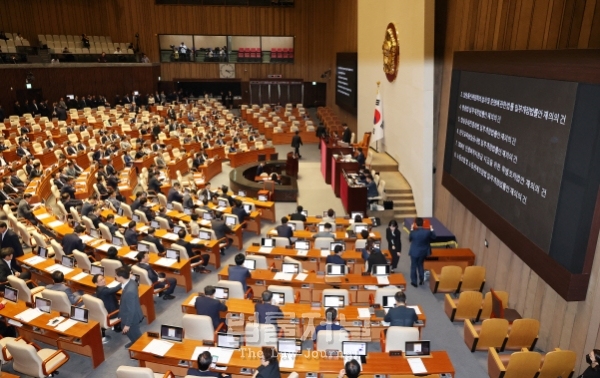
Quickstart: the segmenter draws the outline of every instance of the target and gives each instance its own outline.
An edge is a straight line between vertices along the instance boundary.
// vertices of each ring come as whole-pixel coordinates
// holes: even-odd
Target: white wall
[[[433,187],[433,113],[434,79],[433,50],[434,16],[434,0],[358,0],[358,136],[372,129],[377,83],[381,82],[380,90],[383,104],[384,130],[383,149],[398,162],[400,171],[412,186],[418,216],[431,216],[433,211],[432,197]],[[393,83],[388,83],[382,68],[382,45],[386,27],[390,21],[394,23],[398,32],[400,47],[399,74]]]

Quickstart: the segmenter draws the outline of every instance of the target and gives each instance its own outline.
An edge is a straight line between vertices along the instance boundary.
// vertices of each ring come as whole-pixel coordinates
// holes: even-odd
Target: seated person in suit
[[[12,270],[11,263],[14,252],[13,248],[9,247],[5,247],[0,250],[0,259],[3,259],[0,263],[0,282],[4,283],[8,280],[7,277],[11,275],[15,275],[16,277],[20,277],[20,272]],[[0,289],[4,289],[4,285],[0,285]]]
[[[284,216],[284,217],[281,218],[281,222],[282,224],[276,227],[277,235],[277,236],[282,237],[286,237],[289,239],[293,237],[293,231],[291,227],[287,225],[288,221],[288,218]]]
[[[303,213],[302,215],[303,207],[304,206],[299,206],[301,205],[297,206],[297,212],[290,215],[290,220],[295,220],[299,221],[306,222],[306,217]]]
[[[229,277],[228,279],[231,281],[236,281],[242,283],[244,294],[247,290],[247,278],[251,278],[251,273],[249,269],[244,266],[245,259],[245,255],[242,253],[238,253],[235,257],[235,265],[230,265],[228,269]]]
[[[201,295],[196,298],[195,304],[196,314],[208,316],[212,319],[214,330],[216,330],[221,322],[223,322],[226,320],[220,318],[220,312],[226,312],[228,309],[224,301],[213,298],[216,291],[215,287],[211,285],[207,285],[204,289],[204,296]]]
[[[344,330],[345,328],[336,322],[337,315],[337,311],[334,307],[329,307],[325,312],[325,318],[326,322],[315,327],[313,338],[316,342],[318,332],[322,330],[329,330],[331,331]]]
[[[183,202],[183,195],[180,193],[181,185],[179,182],[175,182],[172,187],[169,191],[167,197],[167,202],[170,203],[174,201],[181,203]]]
[[[185,247],[189,258],[191,258],[197,255],[193,250],[203,248],[203,246],[198,244],[193,244],[185,240],[187,234],[186,230],[182,228],[178,233],[179,239],[175,243],[184,247]],[[199,268],[200,273],[210,273],[211,271],[205,268],[207,267],[210,257],[210,255],[206,254],[202,254],[201,257],[202,261],[203,261]]]
[[[104,223],[108,228],[112,236],[115,236],[117,231],[119,230],[119,226],[115,223],[115,218],[114,214],[108,214],[106,218],[106,222]]]
[[[367,175],[366,177],[367,187],[367,198],[370,198],[379,196],[379,192],[378,192],[376,183],[373,181],[373,177],[371,175]],[[371,200],[368,202],[374,202],[377,200]]]
[[[111,260],[115,260],[120,262],[122,266],[124,266],[128,267],[128,265],[118,254],[118,249],[115,247],[109,247],[108,251],[107,249],[107,254],[106,259]]]
[[[355,359],[353,359],[345,363],[345,367],[339,372],[338,377],[339,378],[344,378],[345,375],[348,378],[358,378],[361,372],[361,366],[359,362]]]
[[[101,212],[102,214],[102,209],[99,205],[94,205],[91,212],[88,215],[93,224],[95,229],[98,229],[102,221]]]
[[[333,209],[331,209],[331,208],[327,210],[327,216],[326,216],[322,218],[322,222],[328,222],[332,224],[335,224],[336,222],[336,215]]]
[[[147,230],[147,234],[143,239],[143,241],[149,242],[154,244],[156,247],[159,253],[163,253],[165,252],[165,248],[162,243],[160,239],[157,238],[154,234],[156,230],[152,227],[151,227]]]
[[[22,198],[18,205],[17,210],[17,216],[20,218],[24,218],[36,226],[38,222],[33,213],[33,210],[30,204],[33,198],[31,193],[25,193]]]
[[[313,235],[313,238],[324,237],[326,237],[335,238],[335,234],[332,231],[332,224],[328,222],[326,222],[323,226],[324,230],[318,232]]]
[[[338,245],[336,245],[334,249],[334,254],[332,255],[327,256],[326,260],[326,264],[331,264],[346,265],[346,261],[338,254],[343,251],[342,250],[342,246]]]
[[[389,263],[379,248],[374,248],[374,239],[368,237],[367,244],[366,248],[370,251],[369,256],[367,260],[369,268],[369,272],[373,274],[375,265],[384,265]]]
[[[80,292],[72,293],[71,288],[64,283],[64,276],[63,272],[59,271],[55,271],[51,274],[54,284],[46,285],[46,289],[64,292],[67,296],[71,304],[80,306],[83,305],[82,298],[80,297],[84,294]]]
[[[408,308],[406,305],[406,294],[402,291],[398,291],[395,295],[396,304],[394,308],[390,308],[384,318],[384,321],[390,323],[390,326],[397,326],[412,327],[418,319],[416,312],[413,308]]]
[[[233,202],[233,206],[231,212],[238,217],[239,223],[244,222],[249,215],[244,208],[243,205],[242,201],[235,199]],[[245,225],[242,226],[245,227]]]
[[[273,296],[272,291],[267,290],[262,293],[262,302],[255,305],[255,312],[258,316],[258,322],[261,324],[272,324],[277,326],[277,320],[283,318],[283,313],[279,307],[271,303]]]
[[[211,353],[208,351],[204,351],[198,355],[197,361],[199,369],[191,368],[187,370],[187,376],[216,377],[214,378],[226,377],[223,374],[209,370],[213,360]]]
[[[138,244],[138,240],[137,233],[135,228],[136,226],[136,221],[132,221],[128,224],[128,228],[126,229],[124,234],[125,240],[129,246],[136,245]]]
[[[74,233],[66,234],[63,238],[61,244],[66,255],[72,255],[73,250],[77,250],[81,252],[85,252],[85,246],[80,236],[85,235],[86,229],[83,225],[79,225],[74,228]]]
[[[346,231],[353,231],[354,229],[354,224],[359,223],[363,223],[363,220],[361,215],[357,214],[357,216],[356,214],[353,220],[353,223],[349,224],[349,225],[346,229]]]
[[[171,300],[176,297],[172,294],[177,286],[177,282],[175,278],[171,277],[165,277],[165,273],[159,273],[155,272],[149,263],[149,252],[139,252],[136,257],[138,261],[137,266],[147,271],[148,277],[153,283],[155,288],[162,288],[169,284],[169,288],[159,294],[159,296],[163,296],[163,300]]]
[[[119,309],[119,305],[118,300],[116,294],[121,288],[120,284],[113,287],[107,287],[105,276],[97,274],[92,277],[92,281],[96,286],[96,297],[103,302],[104,306],[109,314]],[[114,332],[121,332],[121,326],[118,322],[114,327]],[[111,319],[117,318],[119,314],[114,314]],[[104,338],[104,329],[102,329],[103,335]]]

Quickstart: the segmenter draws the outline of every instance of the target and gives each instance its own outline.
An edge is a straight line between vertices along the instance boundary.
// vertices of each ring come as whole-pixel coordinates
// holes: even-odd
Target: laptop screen
[[[178,342],[182,342],[183,338],[183,328],[174,326],[166,325],[162,324],[164,325],[161,325],[161,339],[173,341]]]
[[[327,275],[334,275],[332,276],[340,275],[344,275],[346,274],[345,270],[346,266],[338,264],[327,264]]]
[[[118,247],[121,246],[122,246],[122,242],[121,238],[120,238],[117,236],[113,236],[112,239],[112,244],[113,244]]]
[[[41,311],[46,313],[50,313],[51,311],[51,300],[39,297],[35,297],[35,308],[39,309]]]
[[[206,220],[212,220],[212,216],[210,212],[209,213],[208,211],[203,213],[203,219]]]
[[[151,227],[155,229],[160,229],[160,225],[158,221],[151,221],[150,224]]]
[[[259,195],[258,198],[259,201],[266,201],[268,200],[267,196],[263,195]]]
[[[383,307],[386,308],[392,308],[394,307],[396,302],[395,297],[395,296],[391,295],[393,296],[383,296]]]
[[[93,238],[100,238],[100,236],[99,232],[95,229],[91,229],[90,232],[90,236]]]
[[[61,262],[62,265],[69,268],[73,268],[74,266],[74,258],[72,257],[67,256],[63,256]]]
[[[39,257],[45,258],[49,257],[47,255],[47,249],[42,247],[39,247],[38,254]]]
[[[188,208],[185,208],[184,210],[184,214],[188,215],[192,215],[192,210]]]
[[[81,322],[87,323],[88,321],[88,309],[83,308],[75,306],[71,306],[70,317],[72,319]]]
[[[345,300],[344,296],[332,295],[325,295],[324,298],[324,307],[326,307],[343,308],[345,305]]]
[[[221,207],[227,207],[229,206],[229,202],[226,200],[218,200],[218,206]]]
[[[275,245],[275,239],[269,238],[261,238],[261,245],[265,247],[274,247]]]
[[[12,302],[16,303],[18,299],[18,290],[7,286],[4,290],[4,298]]]
[[[373,275],[376,276],[386,276],[390,274],[390,265],[388,264],[382,264],[380,265],[374,265],[373,268]]]
[[[334,251],[335,247],[338,245],[342,246],[342,251],[345,251],[346,249],[346,247],[345,242],[337,241],[335,241],[330,243],[330,251]]]
[[[134,221],[137,223],[140,222],[140,218],[137,214],[133,214],[132,219]]]
[[[180,251],[172,249],[167,249],[166,252],[166,258],[174,259],[178,259],[180,255]]]
[[[325,225],[323,224],[319,224],[318,227],[318,231],[321,232],[325,232],[326,230]]]
[[[246,213],[251,213],[252,211],[252,206],[248,204],[244,204],[243,206]]]
[[[419,357],[424,356],[429,356],[431,352],[430,347],[430,340],[421,340],[419,341],[406,341],[405,346],[405,353],[406,357],[415,356]]]
[[[203,240],[210,240],[211,238],[211,233],[204,231],[200,231],[199,234],[199,238]]]
[[[356,234],[360,234],[363,230],[367,230],[368,232],[368,227],[364,225],[355,225],[354,230],[354,231]]]
[[[282,263],[282,272],[285,273],[292,273],[296,274],[299,273],[299,265],[295,263]]]
[[[309,250],[310,248],[310,242],[305,240],[297,240],[295,243],[295,249],[302,250]]]
[[[236,225],[238,220],[236,216],[229,215],[225,215],[224,217],[225,223],[227,226],[234,226]]]
[[[246,192],[244,191],[240,191],[242,190],[238,191],[238,196],[241,197],[246,197]]]
[[[285,303],[285,294],[280,292],[272,292],[273,296],[271,302],[271,304],[276,305],[284,305]]]
[[[174,226],[173,229],[173,233],[177,234],[181,229],[181,227],[179,226]]]
[[[139,243],[137,246],[137,251],[140,252],[147,252],[149,251],[149,247],[145,244],[143,243]]]
[[[96,265],[91,265],[90,274],[92,275],[101,274],[99,275],[104,275],[104,267]]]
[[[233,349],[239,349],[241,346],[242,337],[241,335],[237,335],[225,333],[218,333],[217,340],[217,347]]]
[[[123,208],[119,208],[117,211],[117,213],[119,216],[123,216],[124,210]]]
[[[342,354],[345,356],[367,356],[367,342],[349,341],[342,341]]]
[[[229,288],[223,287],[215,287],[215,298],[219,299],[223,299],[225,300],[229,298]]]
[[[256,268],[256,260],[252,259],[246,259],[244,262],[243,266],[250,270],[255,270]]]
[[[297,354],[302,354],[302,340],[298,339],[285,338],[281,338],[277,340],[277,347],[278,353]]]

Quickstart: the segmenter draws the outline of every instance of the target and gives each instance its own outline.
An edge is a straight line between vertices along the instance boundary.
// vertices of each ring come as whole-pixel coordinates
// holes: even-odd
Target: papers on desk
[[[137,251],[133,251],[128,253],[123,257],[130,259],[136,259],[136,257],[138,253]]]
[[[197,361],[198,356],[202,353],[206,351],[209,351],[210,347],[196,347],[193,352],[192,355],[191,360],[193,361]]]
[[[78,281],[88,276],[88,274],[84,272],[82,272],[71,278],[71,280]]]
[[[427,371],[425,367],[421,358],[407,358],[407,361],[411,369],[413,374],[422,374],[427,373]]]
[[[286,353],[282,354],[281,355],[279,365],[280,368],[293,369],[295,365],[296,354]]]
[[[39,310],[40,309],[34,308],[30,308],[26,310],[16,315],[17,316],[14,317],[27,323],[42,315],[44,313]]]
[[[379,287],[375,285],[364,285],[364,289],[367,290],[377,290]]]
[[[372,232],[370,232],[369,235],[371,237],[375,237],[376,235]]]
[[[203,240],[198,238],[195,238],[189,241],[191,242],[189,243],[194,244],[199,244],[203,243]]]
[[[197,300],[198,296],[194,296],[189,302],[188,305],[193,306],[195,306],[196,298]]]
[[[23,325],[23,324],[17,321],[12,319],[8,319],[7,323],[14,326],[18,327],[22,327]]]
[[[324,249],[322,250],[321,251],[321,257],[326,257],[330,255],[332,251]]]
[[[117,286],[121,284],[116,280],[115,280],[105,286],[109,287],[107,288],[112,288]]]
[[[308,274],[304,273],[300,273],[296,275],[295,280],[302,281],[303,281],[307,278]]]
[[[227,208],[225,207],[220,206],[215,209],[220,212],[225,212]]]
[[[150,226],[144,226],[140,227],[137,229],[138,231],[143,233],[148,231],[149,227]]]
[[[273,248],[271,247],[260,247],[259,250],[260,253],[271,253],[271,252]]]
[[[358,317],[361,318],[371,318],[371,314],[369,308],[358,308]]]
[[[60,332],[65,332],[65,331],[73,326],[78,323],[76,320],[68,319],[67,320],[59,324],[54,329]]]
[[[157,339],[153,339],[149,344],[147,344],[143,351],[144,352],[160,356],[164,356],[172,347],[174,344],[170,342],[162,340]]]
[[[36,216],[39,220],[43,220],[49,218],[51,215],[47,213],[43,213],[45,214],[41,214]]]
[[[418,306],[406,306],[407,308],[411,308],[415,310],[416,314],[419,315],[421,314],[421,312]]]
[[[163,266],[169,267],[176,263],[177,261],[176,259],[166,258],[159,258],[155,263],[155,264]]]
[[[66,275],[72,272],[74,270],[71,268],[69,268],[59,264],[55,264],[45,269],[50,273],[52,273],[55,271],[60,271],[65,275]]]
[[[178,235],[174,233],[169,232],[164,235],[163,234],[163,238],[165,238],[171,240],[177,240],[179,239]]]
[[[307,256],[308,254],[308,250],[297,250],[296,252],[297,256]]]
[[[389,281],[388,276],[377,276],[377,281],[378,285],[389,285]]]
[[[230,362],[234,349],[222,348],[216,347],[212,347],[208,349],[214,359],[214,356],[218,356],[217,363],[218,364],[227,364]]]
[[[116,246],[110,243],[106,243],[101,245],[96,249],[106,252],[107,252],[110,247],[115,247],[116,249]]]
[[[39,256],[34,256],[24,260],[24,264],[25,263],[29,265],[35,266],[35,265],[45,261],[47,260]]]
[[[277,272],[273,278],[275,280],[291,281],[293,279],[294,275],[294,273],[289,273]]]
[[[55,228],[63,225],[64,224],[63,222],[59,220],[55,220],[55,221],[48,223],[48,226],[52,228]]]
[[[82,235],[81,237],[80,235],[80,239],[84,242],[82,243],[86,243],[86,244],[91,241],[95,240],[96,239],[88,235]]]

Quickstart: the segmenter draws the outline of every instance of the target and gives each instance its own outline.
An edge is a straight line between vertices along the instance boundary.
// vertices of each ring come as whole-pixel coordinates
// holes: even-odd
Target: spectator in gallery
[[[90,43],[89,39],[85,33],[83,34],[82,35],[81,41],[82,43],[84,48],[90,48]]]
[[[115,51],[114,50],[114,54],[122,54],[122,51],[120,47],[117,47]]]
[[[107,61],[106,53],[104,52],[103,51],[101,55],[98,59],[98,62],[102,63],[106,63]]]
[[[144,55],[143,53],[141,61],[143,63],[150,63],[150,60],[145,53]]]

